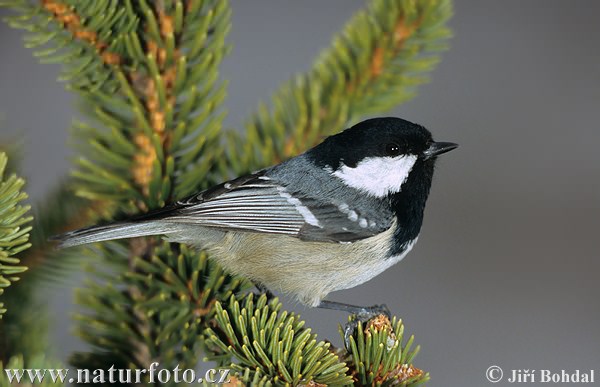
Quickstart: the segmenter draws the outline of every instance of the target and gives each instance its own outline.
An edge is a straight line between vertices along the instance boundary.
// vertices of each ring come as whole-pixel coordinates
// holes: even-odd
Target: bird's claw
[[[363,324],[380,315],[385,315],[388,319],[392,317],[389,308],[385,304],[376,305],[362,308],[358,313],[352,315],[350,321],[345,325],[344,330],[344,340],[346,349],[349,351],[351,350],[350,341],[350,337],[353,336],[357,328],[358,328],[359,322]]]

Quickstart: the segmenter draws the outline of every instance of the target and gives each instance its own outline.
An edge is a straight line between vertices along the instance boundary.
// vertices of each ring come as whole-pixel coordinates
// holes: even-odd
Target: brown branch
[[[85,28],[82,24],[80,16],[74,12],[72,7],[55,0],[41,0],[42,6],[53,15],[56,20],[77,39],[84,41],[95,47],[98,54],[104,63],[108,65],[119,65],[122,58],[117,54],[108,50],[108,44],[99,39],[96,32]]]
[[[422,18],[410,25],[407,24],[403,15],[400,15],[391,36],[393,40],[393,46],[390,54],[386,59],[385,54],[386,49],[385,44],[390,38],[390,33],[384,33],[381,41],[384,42],[374,49],[370,67],[370,77],[372,81],[383,73],[385,65],[389,64],[389,58],[396,57],[403,47],[406,40],[410,38],[418,28],[422,22]]]
[[[96,51],[104,63],[108,65],[120,65],[124,58],[108,49],[108,44],[100,39],[95,31],[86,28],[82,23],[82,18],[75,11],[73,7],[56,0],[40,0],[43,8],[50,12],[58,22],[76,38],[90,44]],[[144,85],[138,96],[144,101],[152,129],[159,134],[165,150],[170,140],[165,121],[165,112],[160,105],[157,87],[154,80],[147,76],[136,71],[127,72],[127,77],[133,85]],[[132,175],[133,181],[138,185],[145,196],[149,196],[149,187],[152,177],[153,165],[157,155],[150,137],[141,131],[134,135],[133,142],[138,146],[139,152],[133,157]],[[152,58],[156,58],[160,71],[159,81],[167,92],[167,99],[170,109],[174,104],[176,99],[173,93],[173,86],[175,81],[177,69],[176,65],[166,66],[167,53],[165,48],[161,47],[155,42],[150,40],[146,44],[146,51]],[[174,32],[172,17],[159,10],[158,16],[160,31],[163,36],[170,37]],[[175,58],[180,54],[176,51]]]
[[[146,74],[132,73],[128,77],[136,84],[142,84],[146,86],[141,88],[141,96],[144,100],[151,126],[154,132],[159,135],[164,152],[170,144],[170,128],[166,128],[165,115],[165,109],[161,108],[158,91],[158,86],[163,87],[166,93],[167,109],[173,109],[176,99],[173,88],[177,74],[176,60],[179,56],[179,51],[175,51],[172,65],[167,66],[167,57],[166,48],[160,47],[157,42],[150,40],[146,43],[146,51],[150,57],[156,59],[159,70],[158,82],[162,85],[157,85],[156,80],[149,78]],[[141,189],[146,197],[149,193],[149,184],[152,178],[153,164],[157,156],[151,140],[146,133],[141,132],[135,135],[135,142],[141,152],[135,156],[132,171],[134,181]],[[168,15],[162,10],[157,10],[160,32],[165,37],[171,37],[174,32],[172,17]]]

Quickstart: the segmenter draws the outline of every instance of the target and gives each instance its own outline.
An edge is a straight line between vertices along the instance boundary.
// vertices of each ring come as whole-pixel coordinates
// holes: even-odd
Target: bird
[[[324,139],[321,143],[301,154],[273,166],[225,182],[164,207],[126,220],[72,231],[55,237],[61,248],[116,239],[162,235],[169,241],[187,244],[204,250],[229,273],[242,276],[252,281],[260,290],[281,292],[307,306],[342,310],[358,315],[378,314],[386,305],[363,307],[326,300],[328,293],[357,286],[373,278],[403,259],[416,243],[420,233],[437,157],[458,147],[455,143],[434,141],[430,132],[422,126],[396,117],[381,117],[366,120]]]

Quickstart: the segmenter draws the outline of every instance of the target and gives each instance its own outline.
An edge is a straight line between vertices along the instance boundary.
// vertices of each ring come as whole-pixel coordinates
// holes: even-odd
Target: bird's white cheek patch
[[[343,180],[345,184],[354,188],[361,190],[374,197],[384,197],[391,193],[395,193],[400,192],[402,184],[406,181],[418,157],[410,154],[396,157],[376,157],[366,158],[359,162],[355,168],[353,168],[343,165],[331,174]]]

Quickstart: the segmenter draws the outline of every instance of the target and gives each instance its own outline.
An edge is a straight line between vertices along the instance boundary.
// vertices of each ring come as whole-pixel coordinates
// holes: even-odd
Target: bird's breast
[[[351,243],[306,242],[294,237],[246,232],[227,232],[219,242],[208,247],[211,256],[231,272],[261,283],[273,291],[279,291],[291,295],[304,304],[315,306],[331,291],[350,288],[366,282],[401,260],[412,248],[417,239],[406,243],[401,253],[390,256],[389,252],[395,226],[375,236]]]

